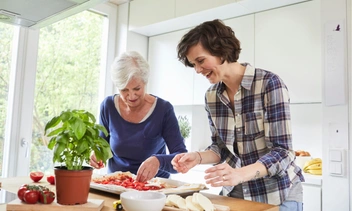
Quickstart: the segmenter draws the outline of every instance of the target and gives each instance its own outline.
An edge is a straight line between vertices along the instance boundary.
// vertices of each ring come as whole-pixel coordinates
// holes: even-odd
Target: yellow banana
[[[321,163],[322,161],[322,159],[320,158],[314,158],[310,160],[305,163],[305,165],[311,165],[317,163]]]
[[[304,167],[304,170],[317,170],[322,169],[322,163],[317,163],[307,166]]]
[[[320,158],[315,158],[313,159],[312,159],[306,162],[304,166],[304,169],[307,165],[308,166],[318,163],[322,163],[322,159]]]
[[[319,170],[307,170],[306,174],[307,173],[309,173],[315,175],[322,175],[322,169],[317,169]]]

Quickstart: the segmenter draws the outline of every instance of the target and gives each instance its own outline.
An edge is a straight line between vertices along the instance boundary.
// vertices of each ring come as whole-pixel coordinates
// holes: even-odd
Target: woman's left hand
[[[243,177],[240,169],[233,168],[229,165],[227,163],[223,163],[209,168],[205,171],[206,175],[205,176],[206,184],[210,184],[212,187],[229,186],[235,186],[242,183],[242,179]]]
[[[142,163],[139,168],[137,174],[136,180],[140,182],[145,182],[155,177],[159,169],[160,164],[158,159],[154,156],[151,156]]]

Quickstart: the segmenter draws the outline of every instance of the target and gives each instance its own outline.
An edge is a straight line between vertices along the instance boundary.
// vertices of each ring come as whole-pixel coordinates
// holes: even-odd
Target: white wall
[[[351,90],[351,85],[347,84],[348,80],[347,76],[351,71],[350,62],[352,57],[346,53],[350,50],[350,43],[347,42],[347,35],[349,38],[351,34],[350,22],[351,7],[347,6],[351,4],[351,0],[321,0],[321,4],[322,48],[323,98],[323,156],[324,160],[323,165],[323,211],[338,210],[351,210],[350,199],[351,195],[350,182],[350,163],[349,165],[350,140],[349,135],[351,130],[349,124],[351,117],[349,110],[351,103],[349,97],[351,92],[346,94],[347,90]],[[326,58],[325,56],[328,45],[327,36],[334,29],[325,29],[330,22],[335,22],[343,23],[341,32],[345,38],[343,40],[345,48],[337,48],[343,52],[337,57],[345,60],[341,63],[336,63],[337,59],[332,57]],[[334,176],[330,174],[332,164],[329,151],[336,148],[345,151],[345,156],[343,159],[343,176]],[[332,91],[336,93],[333,97],[345,97],[346,101],[337,105],[331,106],[327,104],[336,101],[325,93]],[[327,69],[325,65],[329,61],[334,62],[337,66],[342,65],[332,76],[327,73],[332,70]],[[342,90],[336,91],[331,89],[331,83],[335,81],[346,86]],[[343,75],[342,79],[335,78],[341,70]]]
[[[350,73],[351,65],[351,41],[351,0],[314,0],[299,4],[235,18],[225,20],[226,24],[233,25],[236,33],[243,42],[244,50],[239,61],[249,61],[257,67],[264,68],[277,73],[283,78],[288,86],[293,104],[291,106],[293,137],[293,148],[310,151],[313,157],[323,157],[323,205],[323,210],[351,210],[349,201],[352,200],[352,184],[350,180],[351,165],[349,153],[350,149],[350,140],[349,135],[352,127],[349,123],[352,117],[349,112],[351,108],[351,100],[352,86],[347,83],[352,80]],[[325,59],[325,53],[326,48],[324,27],[330,21],[344,21],[346,34],[344,54],[345,59],[344,66],[344,79],[338,82],[346,85],[344,90],[346,102],[340,105],[332,106],[326,106],[326,90],[332,78],[325,78],[325,63],[329,58]],[[185,105],[179,104],[174,107],[177,114],[191,114],[192,126],[191,150],[199,150],[211,143],[208,137],[210,134],[206,118],[202,117],[205,113],[201,103],[203,95],[196,95],[207,87],[207,81],[200,77],[193,75],[193,87],[201,87],[197,92],[193,92],[193,99],[197,99],[192,103]],[[329,175],[330,165],[329,149],[342,149],[345,153],[342,178]],[[178,32],[171,32],[161,35],[165,38]],[[158,42],[157,35],[150,38]],[[336,92],[337,97],[344,92]],[[170,52],[175,50],[170,47]],[[166,98],[172,99],[172,95]]]
[[[292,104],[290,108],[291,108],[291,112],[293,141],[293,148],[297,150],[304,150],[310,152],[311,156],[315,158],[322,158],[322,106],[321,102],[316,104]]]

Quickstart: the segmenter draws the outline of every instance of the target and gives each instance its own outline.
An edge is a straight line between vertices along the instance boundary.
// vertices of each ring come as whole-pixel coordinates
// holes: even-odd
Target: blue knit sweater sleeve
[[[159,98],[160,102],[162,100],[165,107],[165,112],[162,118],[163,118],[162,127],[162,136],[168,148],[169,152],[169,154],[154,154],[158,159],[160,163],[160,169],[172,173],[178,173],[173,168],[171,164],[171,160],[173,159],[176,154],[181,153],[187,152],[183,137],[182,137],[176,116],[173,107],[170,103]]]

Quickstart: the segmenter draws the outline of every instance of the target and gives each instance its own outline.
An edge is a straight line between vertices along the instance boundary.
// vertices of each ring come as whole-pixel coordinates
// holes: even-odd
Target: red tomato
[[[55,193],[51,191],[44,191],[40,193],[39,194],[39,202],[45,204],[50,204],[54,201],[55,197]]]
[[[28,190],[27,187],[28,186],[21,186],[18,191],[17,194],[18,198],[22,201],[24,201],[24,197],[23,199],[24,196],[24,193]]]
[[[55,176],[51,175],[49,176],[47,176],[47,180],[50,184],[54,185],[55,183]]]
[[[43,172],[32,172],[30,173],[30,177],[34,182],[38,182],[43,178],[44,174]]]
[[[27,190],[24,194],[23,198],[26,203],[30,204],[34,204],[38,202],[38,197],[39,199],[38,192],[38,191],[31,190]]]

